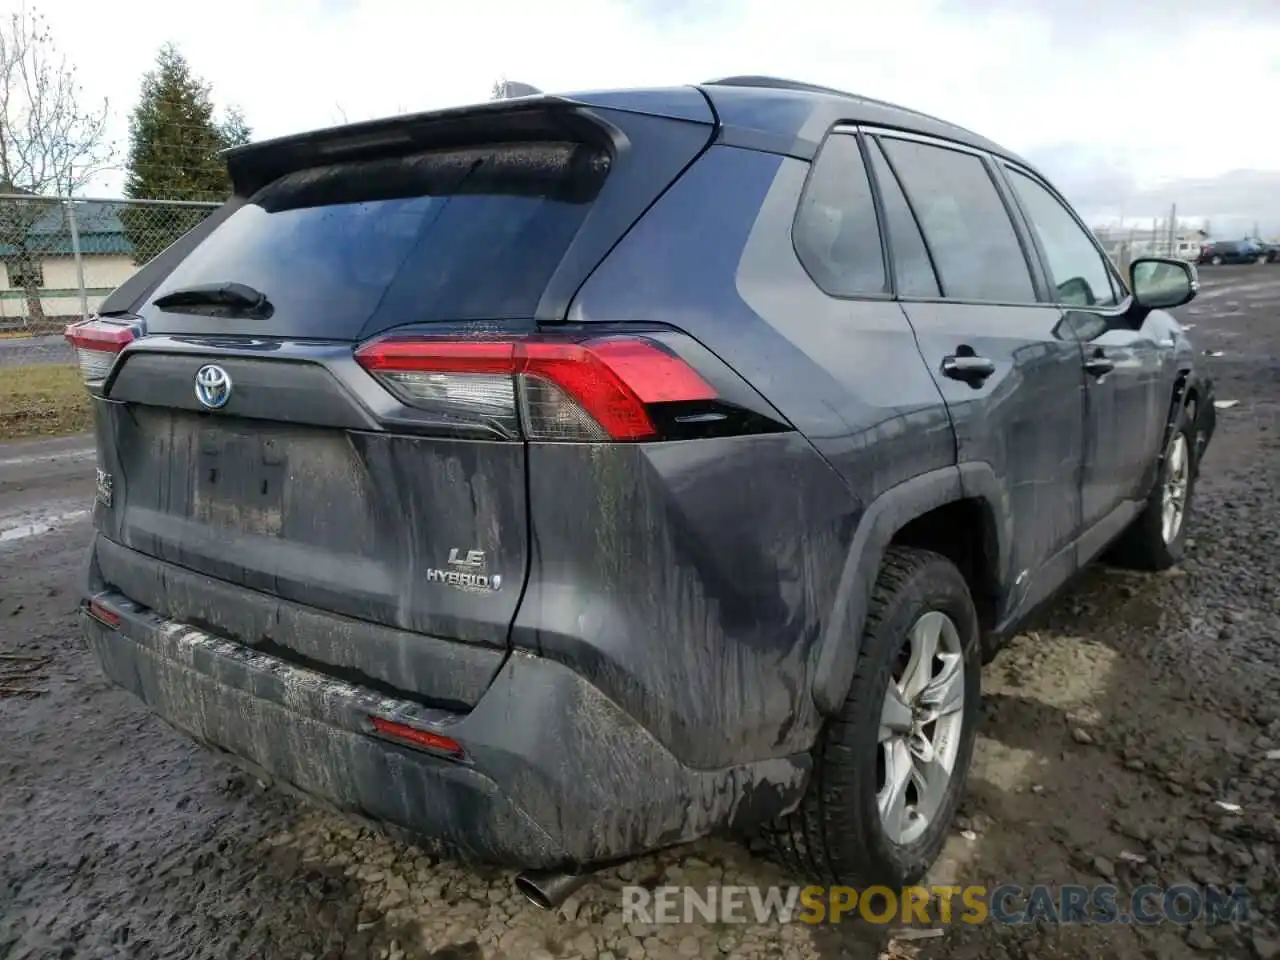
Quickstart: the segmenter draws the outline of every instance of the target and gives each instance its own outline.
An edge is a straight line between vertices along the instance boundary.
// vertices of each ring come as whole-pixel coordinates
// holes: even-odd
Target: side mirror
[[[1097,300],[1092,289],[1087,281],[1082,277],[1074,277],[1058,285],[1057,290],[1057,298],[1059,303],[1082,307],[1095,305]]]
[[[1198,275],[1194,266],[1186,261],[1166,258],[1140,258],[1134,260],[1130,267],[1130,287],[1137,305],[1148,310],[1174,308],[1190,302],[1196,295],[1199,289]]]

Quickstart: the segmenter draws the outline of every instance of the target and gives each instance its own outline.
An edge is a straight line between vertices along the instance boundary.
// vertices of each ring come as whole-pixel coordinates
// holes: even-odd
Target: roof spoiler
[[[537,94],[448,109],[355,123],[234,147],[224,153],[234,193],[245,198],[278,178],[298,170],[322,164],[405,154],[425,150],[482,144],[556,140],[608,145],[609,131],[587,116],[585,105],[565,97]]]

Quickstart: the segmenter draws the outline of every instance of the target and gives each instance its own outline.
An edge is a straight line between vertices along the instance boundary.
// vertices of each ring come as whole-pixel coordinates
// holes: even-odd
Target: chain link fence
[[[169,244],[209,215],[220,204],[189,201],[73,199],[0,193],[0,362],[46,361],[55,358],[72,359],[59,342],[65,326],[93,313],[105,297]]]
[[[128,200],[75,199],[0,193],[0,442],[86,432],[92,423],[91,406],[71,349],[62,337],[66,326],[95,312],[106,296],[153,257],[220,206],[216,203]]]

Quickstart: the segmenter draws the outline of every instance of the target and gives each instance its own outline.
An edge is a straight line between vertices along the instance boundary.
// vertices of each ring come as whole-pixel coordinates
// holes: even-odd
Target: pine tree
[[[166,44],[158,55],[156,68],[144,76],[140,98],[130,117],[130,142],[125,193],[128,198],[175,200],[222,201],[230,194],[230,184],[220,151],[249,141],[251,133],[242,113],[232,108],[222,123],[217,122],[210,87],[193,73],[184,56],[171,44]],[[138,264],[148,261],[207,215],[208,209],[130,205],[121,216]]]
[[[252,135],[243,113],[236,107],[232,107],[227,110],[225,119],[221,125],[220,130],[224,147],[231,147],[243,145],[249,143]]]

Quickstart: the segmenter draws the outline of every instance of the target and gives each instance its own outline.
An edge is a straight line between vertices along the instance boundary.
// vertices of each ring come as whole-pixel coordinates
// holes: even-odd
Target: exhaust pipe
[[[554,910],[563,904],[568,897],[587,883],[593,874],[552,870],[534,870],[521,872],[515,879],[515,886],[532,904],[540,909],[549,911]]]

